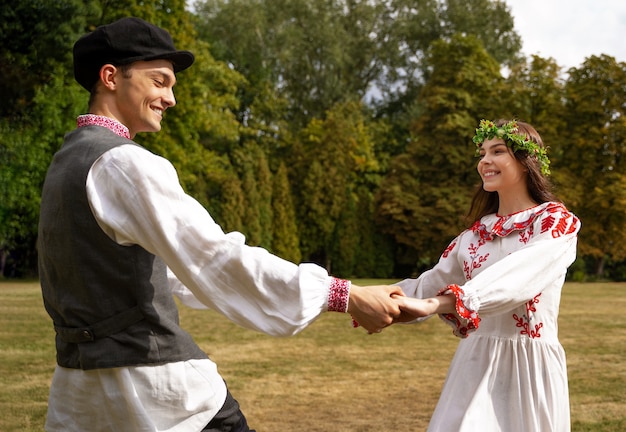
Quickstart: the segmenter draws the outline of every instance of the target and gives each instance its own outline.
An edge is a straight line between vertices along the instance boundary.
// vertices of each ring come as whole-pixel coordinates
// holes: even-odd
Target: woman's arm
[[[417,298],[394,296],[402,311],[414,316],[417,318],[430,316],[435,314],[454,313],[455,311],[455,296],[451,294],[444,295],[422,299]]]

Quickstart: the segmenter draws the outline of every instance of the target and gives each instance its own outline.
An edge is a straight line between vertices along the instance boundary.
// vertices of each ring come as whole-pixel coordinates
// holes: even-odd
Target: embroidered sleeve
[[[480,319],[476,311],[468,308],[464,302],[464,292],[462,288],[456,284],[452,284],[441,290],[438,295],[454,294],[456,301],[455,303],[456,313],[441,314],[440,318],[452,327],[455,335],[462,338],[466,338],[470,333],[478,329],[481,320]]]
[[[347,312],[348,306],[349,293],[351,285],[351,281],[335,278],[333,277],[331,281],[328,300],[328,311],[333,312],[340,312],[344,313]]]
[[[461,286],[465,293],[461,297],[468,308],[478,311],[482,317],[511,312],[516,308],[522,307],[545,290],[563,283],[567,269],[574,261],[576,257],[577,233],[580,228],[580,221],[560,203],[549,203],[541,213],[523,230],[511,232],[507,237],[501,240],[502,257],[478,273],[473,274],[471,279]]]
[[[464,232],[452,241],[443,252],[437,264],[431,269],[423,273],[417,278],[412,278],[406,279],[397,283],[408,297],[421,298],[427,298],[436,296],[442,287],[454,283],[459,284],[463,284],[466,279],[463,272],[463,268],[459,266],[458,260],[459,246],[462,236],[467,232]]]

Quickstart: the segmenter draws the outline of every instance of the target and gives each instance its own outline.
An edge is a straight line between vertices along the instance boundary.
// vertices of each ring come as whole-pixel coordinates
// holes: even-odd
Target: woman
[[[408,297],[397,297],[403,311],[425,319],[436,313],[452,327],[455,335],[462,338],[450,366],[443,390],[427,431],[502,431],[511,432],[554,431],[565,432],[571,430],[565,353],[559,341],[557,321],[561,291],[568,267],[575,261],[577,237],[581,222],[549,191],[549,162],[540,136],[531,125],[521,122],[500,120],[496,123],[482,120],[474,138],[480,160],[476,166],[482,182],[473,199],[469,215],[475,222],[446,248],[436,266],[416,279],[405,280],[399,284]]]

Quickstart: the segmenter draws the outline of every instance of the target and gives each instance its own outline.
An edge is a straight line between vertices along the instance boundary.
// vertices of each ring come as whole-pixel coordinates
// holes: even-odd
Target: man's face
[[[127,73],[123,73],[118,68],[119,74],[116,91],[116,104],[118,121],[128,127],[132,138],[139,132],[158,132],[161,128],[161,122],[164,111],[168,108],[174,106],[176,102],[173,92],[173,87],[176,81],[172,63],[167,60],[155,60],[151,61],[141,61],[133,63]]]

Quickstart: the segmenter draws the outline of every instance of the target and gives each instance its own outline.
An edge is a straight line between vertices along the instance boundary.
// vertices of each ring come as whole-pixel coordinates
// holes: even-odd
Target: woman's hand
[[[414,298],[403,296],[395,296],[394,298],[398,303],[400,308],[403,313],[418,318],[426,317],[433,314],[450,313],[455,312],[455,297],[452,293],[448,295],[438,296],[424,299]]]

